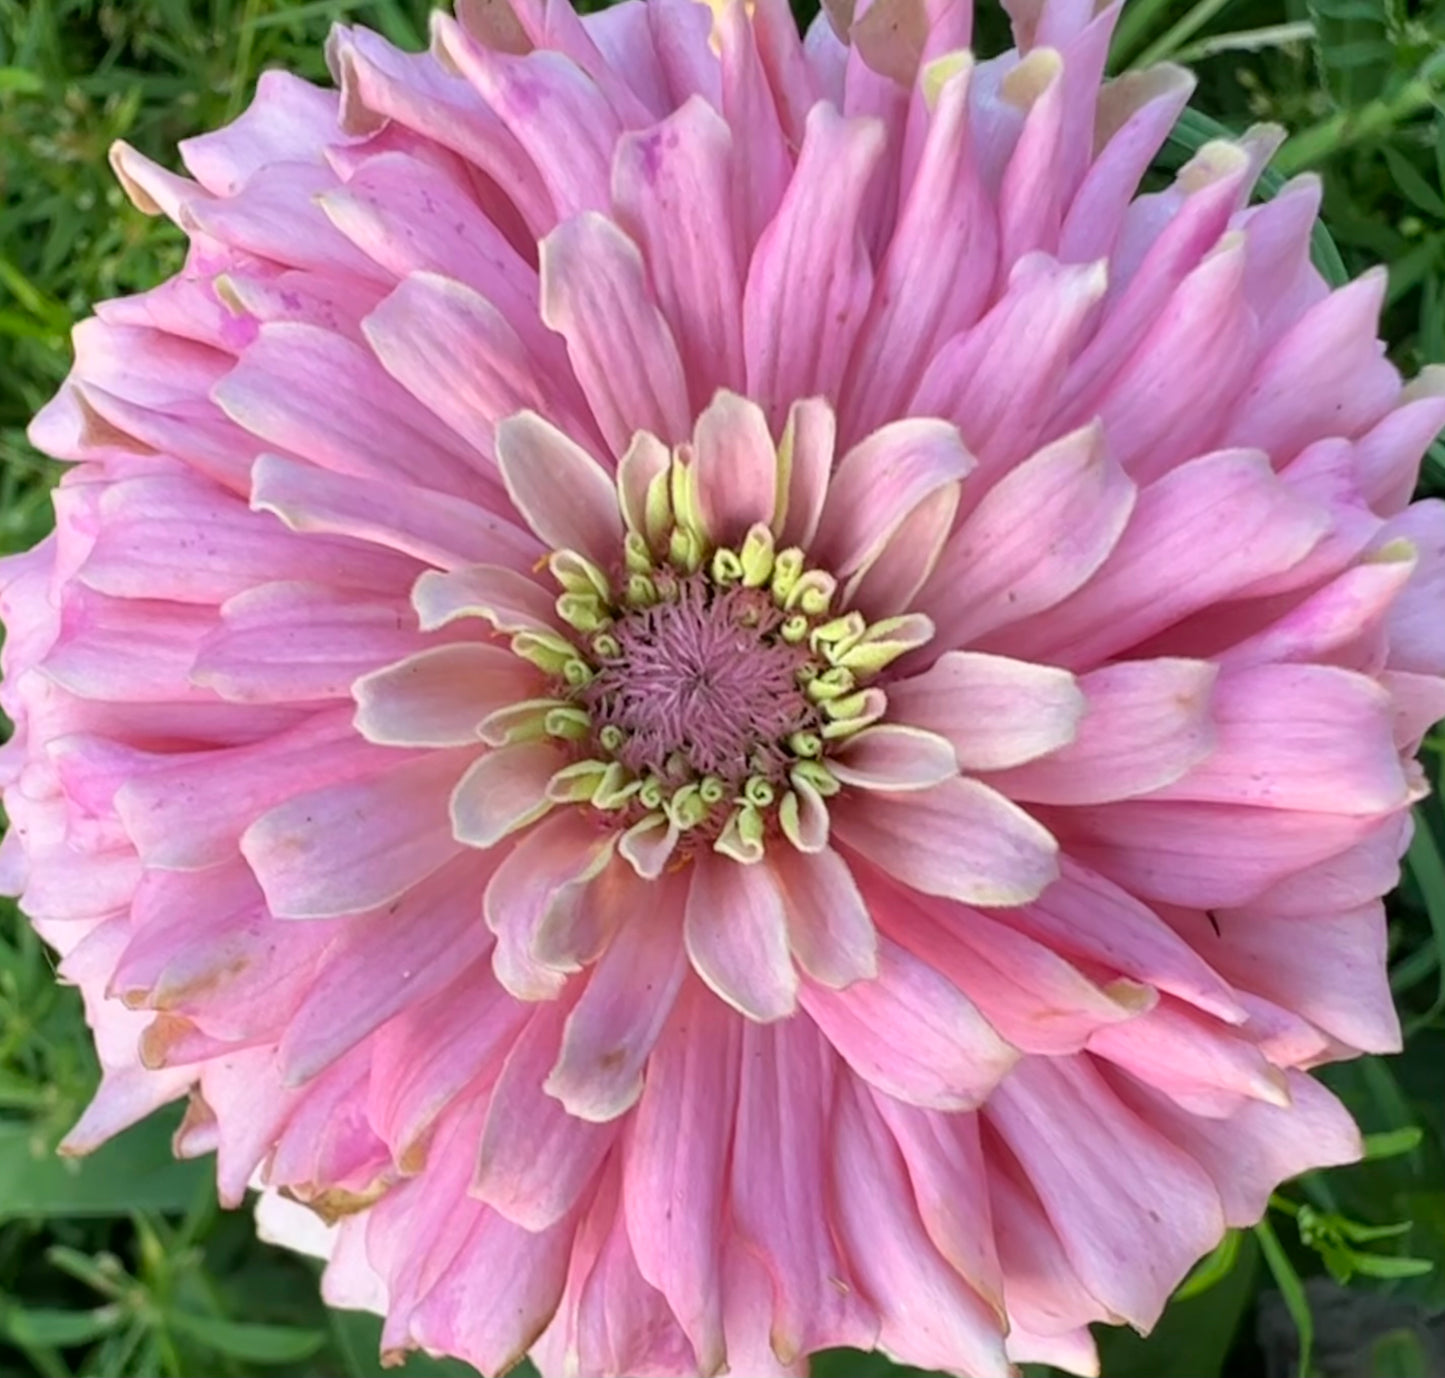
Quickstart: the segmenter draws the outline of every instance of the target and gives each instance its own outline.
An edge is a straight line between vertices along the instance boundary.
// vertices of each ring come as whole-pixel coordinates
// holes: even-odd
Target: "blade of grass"
[[[1312,1312],[1301,1280],[1266,1216],[1253,1228],[1260,1245],[1265,1259],[1297,1331],[1299,1342],[1299,1378],[1310,1378],[1313,1361],[1314,1330]]]
[[[1406,859],[1406,864],[1423,900],[1430,923],[1435,950],[1441,961],[1436,995],[1427,1012],[1407,1024],[1406,1037],[1433,1022],[1445,1009],[1445,866],[1426,817],[1417,810],[1414,833]]]

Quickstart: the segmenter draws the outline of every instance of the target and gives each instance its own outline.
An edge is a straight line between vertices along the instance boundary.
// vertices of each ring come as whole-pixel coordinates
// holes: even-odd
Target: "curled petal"
[[[450,816],[452,833],[458,842],[480,848],[491,847],[516,830],[540,818],[553,806],[546,789],[552,777],[564,761],[555,747],[546,743],[524,743],[486,752],[463,776],[451,794]]]

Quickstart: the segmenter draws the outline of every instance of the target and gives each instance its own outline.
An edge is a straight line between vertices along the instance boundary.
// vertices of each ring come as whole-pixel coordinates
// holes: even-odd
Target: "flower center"
[[[780,836],[802,851],[817,851],[827,842],[827,799],[839,792],[856,747],[867,752],[865,732],[887,714],[887,697],[877,678],[893,661],[928,642],[934,629],[928,618],[910,613],[871,622],[858,610],[839,611],[840,583],[795,545],[779,545],[782,516],[744,526],[743,515],[719,515],[719,489],[732,475],[715,466],[699,479],[700,454],[686,443],[670,449],[643,432],[620,463],[615,488],[623,527],[621,546],[591,539],[587,550],[556,548],[544,562],[557,586],[552,627],[506,571],[480,569],[457,595],[511,638],[511,650],[543,672],[542,694],[495,709],[480,723],[479,735],[493,749],[550,739],[564,761],[546,783],[544,807],[586,805],[618,836],[617,849],[646,877],[705,846],[747,864],[761,859],[766,841]],[[777,492],[785,492],[792,463],[790,429],[775,453]],[[713,407],[738,422],[739,399],[720,397]],[[508,423],[535,429],[546,424],[535,418]]]
[[[593,639],[598,672],[577,696],[590,715],[594,745],[638,776],[650,774],[674,788],[711,776],[734,792],[742,790],[751,776],[781,787],[797,757],[788,740],[819,728],[821,715],[802,685],[818,668],[808,646],[785,640],[780,633],[788,615],[764,589],[717,586],[701,573],[678,578],[667,572],[657,604],[624,610],[609,631]]]

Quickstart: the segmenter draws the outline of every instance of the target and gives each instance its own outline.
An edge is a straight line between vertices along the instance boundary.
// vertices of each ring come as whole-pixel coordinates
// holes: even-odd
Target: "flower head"
[[[422,57],[341,27],[329,50],[337,94],[273,73],[235,125],[185,144],[186,178],[119,146],[114,163],[133,200],[190,235],[185,271],[78,328],[75,370],[32,434],[71,467],[56,494],[56,536],[4,566],[6,879],[83,993],[106,1075],[67,1144],[80,1153],[169,1099],[190,1094],[178,1152],[216,1152],[224,1201],[260,1184],[264,1230],[329,1255],[327,1296],[385,1313],[385,1349],[446,1351],[494,1374],[530,1350],[546,1375],[795,1374],[815,1349],[851,1344],[986,1378],[1028,1360],[1093,1372],[1092,1321],[1151,1325],[1183,1271],[1288,1175],[1357,1155],[1355,1127],[1306,1068],[1398,1041],[1383,967],[1383,908],[1421,784],[1409,757],[1445,704],[1445,513],[1407,502],[1421,453],[1445,418],[1442,378],[1402,385],[1375,338],[1381,276],[1330,291],[1307,256],[1319,186],[1302,177],[1264,206],[1246,205],[1275,133],[1206,145],[1164,191],[1136,193],[1190,86],[1168,66],[1100,83],[1115,7],[1014,4],[1015,50],[974,63],[969,6],[877,0],[796,33],[784,0],[633,0],[586,19],[549,0],[462,1]]]

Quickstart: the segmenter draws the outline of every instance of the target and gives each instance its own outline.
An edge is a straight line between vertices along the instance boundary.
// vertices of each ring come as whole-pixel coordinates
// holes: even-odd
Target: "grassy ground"
[[[146,1124],[79,1167],[54,1160],[48,1150],[86,1098],[95,1072],[74,993],[55,987],[47,956],[9,909],[0,914],[0,1375],[375,1375],[376,1323],[322,1309],[309,1265],[256,1243],[248,1219],[216,1210],[205,1165],[170,1162],[167,1122]],[[95,299],[148,286],[179,265],[179,236],[127,209],[106,168],[106,147],[119,136],[164,159],[177,139],[236,115],[262,69],[273,64],[321,77],[321,40],[334,19],[368,23],[404,45],[422,41],[426,0],[0,0],[0,549],[22,548],[45,531],[52,467],[27,447],[22,428],[67,369],[67,331]],[[1403,1056],[1337,1068],[1329,1077],[1372,1134],[1369,1162],[1287,1187],[1264,1227],[1231,1239],[1191,1282],[1150,1341],[1111,1335],[1104,1344],[1107,1378],[1246,1378],[1284,1373],[1303,1337],[1321,1373],[1425,1378],[1445,1372],[1438,1317],[1445,1312],[1445,1014],[1445,816],[1430,803],[1393,910],[1393,977],[1410,1036]],[[1327,218],[1349,272],[1381,259],[1391,268],[1387,333],[1405,369],[1445,359],[1445,119],[1435,111],[1445,84],[1445,4],[1404,6],[1403,0],[1131,0],[1118,33],[1115,68],[1172,57],[1195,64],[1202,77],[1197,107],[1233,130],[1267,118],[1294,130],[1275,166],[1325,174]],[[883,1361],[839,1354],[818,1362],[819,1372],[848,1376],[892,1372]],[[468,1373],[465,1366],[413,1361],[402,1374]],[[1188,125],[1170,153],[1177,161],[1200,130]],[[1439,779],[1440,741],[1427,745],[1427,768]],[[1445,489],[1445,467],[1431,465],[1425,486]],[[989,22],[980,47],[998,46],[1002,25]]]

